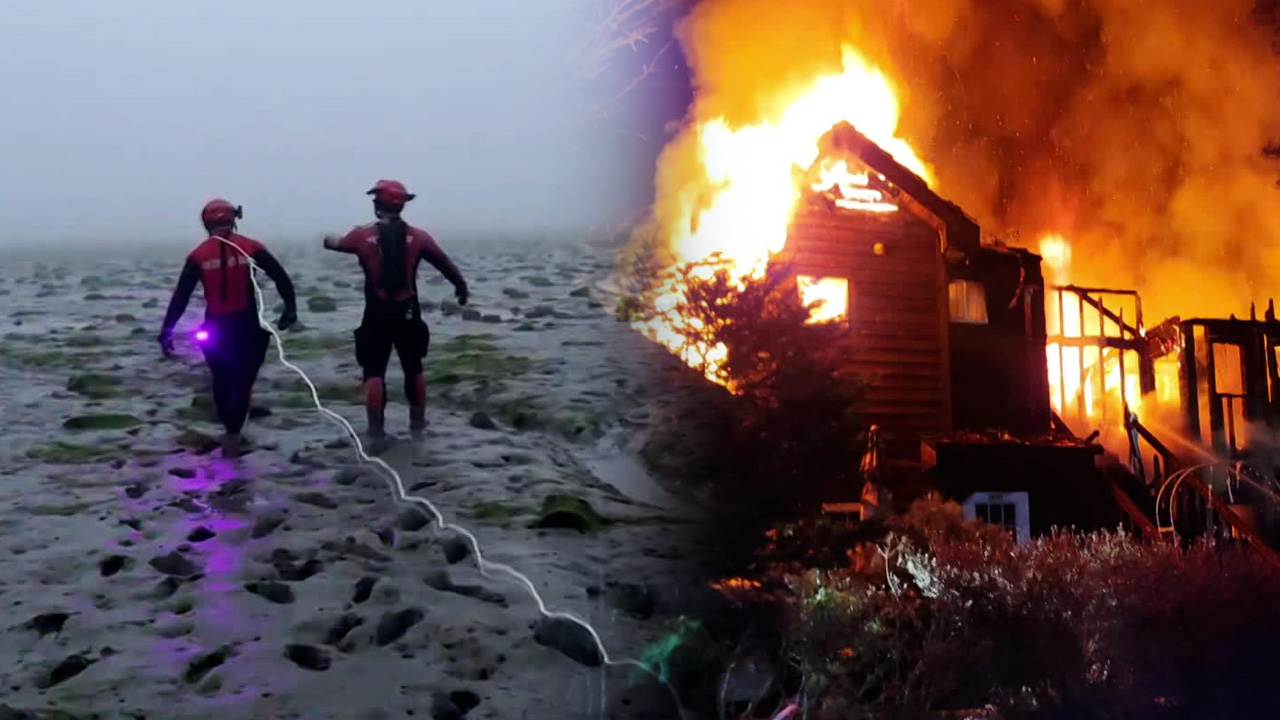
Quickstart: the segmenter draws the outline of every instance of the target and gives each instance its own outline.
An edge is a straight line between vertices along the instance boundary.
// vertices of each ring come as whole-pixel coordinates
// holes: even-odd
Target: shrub
[[[943,709],[997,705],[1008,716],[1064,718],[1269,718],[1280,697],[1273,680],[1280,668],[1280,620],[1273,611],[1280,599],[1280,574],[1243,547],[1202,543],[1184,550],[1169,544],[1143,544],[1121,533],[1057,534],[1019,546],[991,528],[960,520],[957,506],[923,502],[874,549],[883,562],[873,569],[812,570],[789,578],[796,597],[794,635],[816,718],[900,717]]]
[[[715,459],[701,467],[722,490],[721,499],[732,503],[741,512],[772,511],[769,516],[781,516],[824,498],[835,484],[856,487],[863,427],[857,408],[863,386],[845,371],[845,329],[834,323],[809,323],[814,306],[803,304],[793,278],[785,267],[775,266],[758,279],[737,280],[713,260],[684,267],[679,281],[687,289],[674,311],[682,320],[678,329],[690,349],[723,346],[725,354],[714,363],[695,353],[697,370],[714,377],[734,394],[720,393],[716,411],[699,440],[701,456]],[[673,432],[688,433],[688,425],[681,423]]]

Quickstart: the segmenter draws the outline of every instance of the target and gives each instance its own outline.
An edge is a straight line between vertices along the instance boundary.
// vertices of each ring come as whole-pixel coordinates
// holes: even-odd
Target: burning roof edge
[[[831,129],[819,144],[827,152],[835,151],[852,154],[895,186],[906,196],[906,204],[910,210],[943,231],[946,245],[966,252],[978,249],[981,245],[979,224],[957,205],[946,200],[931,190],[923,179],[897,161],[888,153],[862,134],[848,122],[842,122]]]

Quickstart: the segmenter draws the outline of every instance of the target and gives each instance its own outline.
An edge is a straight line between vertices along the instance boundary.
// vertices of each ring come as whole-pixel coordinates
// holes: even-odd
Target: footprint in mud
[[[507,608],[507,599],[502,595],[478,585],[462,585],[454,583],[445,571],[435,571],[424,577],[424,582],[433,589],[444,592],[450,592]]]
[[[201,567],[194,562],[175,550],[167,554],[152,558],[149,562],[150,566],[161,573],[171,576],[185,578],[189,578],[201,572]]]
[[[243,585],[244,589],[269,601],[278,604],[289,604],[295,602],[295,596],[290,586],[274,581],[262,581],[260,582],[250,582]]]
[[[310,645],[300,644],[290,644],[285,647],[285,656],[291,661],[302,668],[313,671],[325,671],[331,666],[331,660],[329,656],[324,650]]]
[[[22,626],[25,628],[38,633],[40,637],[50,634],[55,634],[60,633],[66,621],[70,617],[70,613],[60,612],[53,612],[35,616]]]
[[[292,582],[302,582],[324,570],[324,563],[314,557],[300,563],[287,560],[280,560],[273,563],[273,567],[282,580]]]
[[[374,587],[379,578],[368,576],[362,578],[356,583],[352,599],[353,603],[358,604],[364,603],[370,599]]]
[[[211,671],[225,663],[230,656],[233,648],[227,644],[215,650],[197,657],[188,664],[183,676],[184,681],[191,685],[197,683]]]
[[[310,492],[305,492],[294,495],[294,499],[299,502],[324,509],[332,510],[340,508],[340,504],[328,496],[323,493],[312,491]]]
[[[203,542],[216,536],[216,533],[204,526],[199,526],[189,534],[187,538],[190,542],[197,543]]]
[[[250,534],[252,539],[260,539],[269,535],[277,529],[284,523],[286,518],[282,513],[276,512],[269,512],[255,521]]]
[[[425,616],[423,612],[416,608],[409,608],[396,612],[390,612],[383,615],[376,628],[373,641],[380,646],[386,646],[401,638],[414,626],[423,620]]]
[[[51,688],[75,677],[98,661],[77,653],[67,657],[50,670],[48,674],[40,678],[36,683],[37,688],[43,690]]]
[[[113,554],[103,559],[99,564],[100,573],[102,577],[111,577],[132,566],[133,562],[129,557],[117,554]]]

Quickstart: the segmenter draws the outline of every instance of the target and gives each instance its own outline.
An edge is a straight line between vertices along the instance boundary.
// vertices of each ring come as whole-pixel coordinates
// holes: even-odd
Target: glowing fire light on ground
[[[699,330],[677,312],[686,291],[677,270],[692,263],[714,261],[736,280],[761,277],[771,256],[783,250],[794,211],[805,187],[801,180],[820,158],[819,140],[836,125],[846,121],[909,169],[930,183],[932,174],[907,143],[896,136],[900,107],[891,82],[852,48],[844,48],[842,71],[814,79],[807,87],[794,88],[794,97],[777,116],[754,125],[731,127],[722,117],[698,118],[687,132],[695,133],[694,157],[669,158],[667,162],[696,163],[700,176],[678,189],[675,197],[659,198],[677,209],[673,217],[661,218],[659,230],[674,260],[651,300],[655,316],[633,324],[644,335],[664,345],[694,367],[705,367],[708,378],[721,383],[715,372],[726,356],[725,347],[689,342],[680,329]],[[837,188],[841,207],[886,213],[897,209],[869,185],[870,177],[850,170],[844,161],[820,165],[814,189]],[[818,311],[821,318],[834,319],[847,312],[847,287],[841,299],[839,287],[821,282],[811,285],[810,296],[837,299]],[[693,276],[704,278],[715,270],[708,267]]]

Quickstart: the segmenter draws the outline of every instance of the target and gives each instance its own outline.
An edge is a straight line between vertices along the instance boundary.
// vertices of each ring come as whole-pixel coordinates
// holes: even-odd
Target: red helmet
[[[380,180],[366,194],[374,196],[375,201],[392,206],[399,206],[413,199],[417,196],[408,192],[402,183],[392,180]]]
[[[238,219],[242,218],[242,211],[241,207],[233,205],[225,199],[217,198],[208,202],[201,211],[201,220],[206,228],[210,228],[231,225]]]

